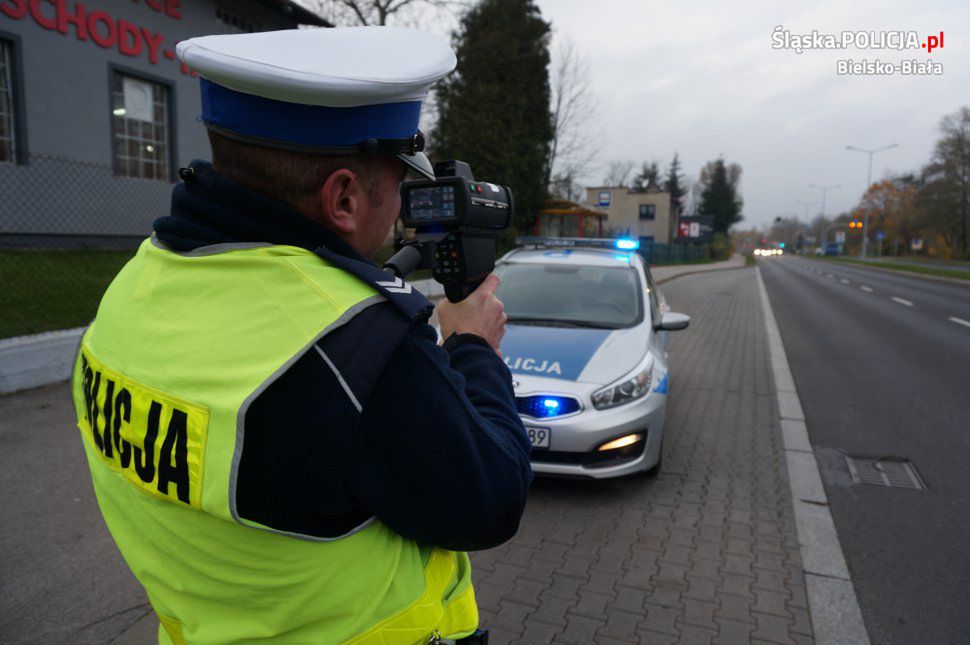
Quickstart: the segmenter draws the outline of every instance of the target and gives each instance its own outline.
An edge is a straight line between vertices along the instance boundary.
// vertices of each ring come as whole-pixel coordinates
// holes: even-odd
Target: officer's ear
[[[369,204],[365,188],[357,174],[346,168],[340,168],[331,173],[320,190],[319,194],[321,211],[324,224],[340,234],[352,235],[366,222],[359,221]]]

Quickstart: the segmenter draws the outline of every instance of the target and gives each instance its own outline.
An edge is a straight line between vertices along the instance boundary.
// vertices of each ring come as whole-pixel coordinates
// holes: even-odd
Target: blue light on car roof
[[[635,250],[639,248],[639,241],[630,239],[621,238],[621,239],[616,240],[615,244],[616,248],[623,250]]]
[[[560,404],[558,400],[554,399],[544,399],[543,402],[543,406],[548,409],[554,409],[558,408]]]

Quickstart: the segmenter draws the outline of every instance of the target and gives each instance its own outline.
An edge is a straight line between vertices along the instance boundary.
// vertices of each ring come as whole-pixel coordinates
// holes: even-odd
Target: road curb
[[[664,284],[676,279],[689,275],[693,275],[711,273],[722,271],[739,270],[737,269],[751,268],[744,265],[739,266],[723,267],[712,269],[688,271],[654,281],[659,285]]]
[[[76,349],[86,327],[77,328],[9,338],[0,340],[0,394],[8,394],[45,385],[64,380],[69,377]]]
[[[815,456],[811,449],[803,412],[791,372],[778,326],[758,267],[756,274],[764,315],[782,430],[789,481],[804,573],[810,614],[815,634],[815,642],[820,645],[841,644],[866,645],[870,642],[828,503]]]

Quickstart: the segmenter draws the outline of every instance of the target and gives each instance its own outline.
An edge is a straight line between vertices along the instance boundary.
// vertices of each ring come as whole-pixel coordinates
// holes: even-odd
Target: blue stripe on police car
[[[558,328],[508,324],[501,344],[501,348],[506,364],[513,373],[534,375],[576,381],[582,372],[611,332],[611,330]]]

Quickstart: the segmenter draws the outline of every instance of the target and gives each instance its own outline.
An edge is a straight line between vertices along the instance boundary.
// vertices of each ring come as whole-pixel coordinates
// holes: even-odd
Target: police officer
[[[498,352],[505,318],[492,275],[463,303],[438,305],[443,347],[427,323],[433,305],[408,286],[394,285],[369,259],[382,244],[400,208],[399,184],[408,168],[432,177],[417,124],[422,100],[431,84],[455,68],[455,56],[446,43],[428,34],[394,27],[307,30],[194,38],[178,45],[178,57],[201,75],[202,115],[210,136],[213,163],[195,162],[181,172],[169,215],[156,221],[153,233],[109,287],[81,344],[74,371],[74,402],[98,500],[110,532],[160,617],[159,642],[219,643],[236,641],[410,643],[469,637],[479,625],[466,550],[494,547],[515,535],[530,482],[529,444],[515,408],[510,375]]]

